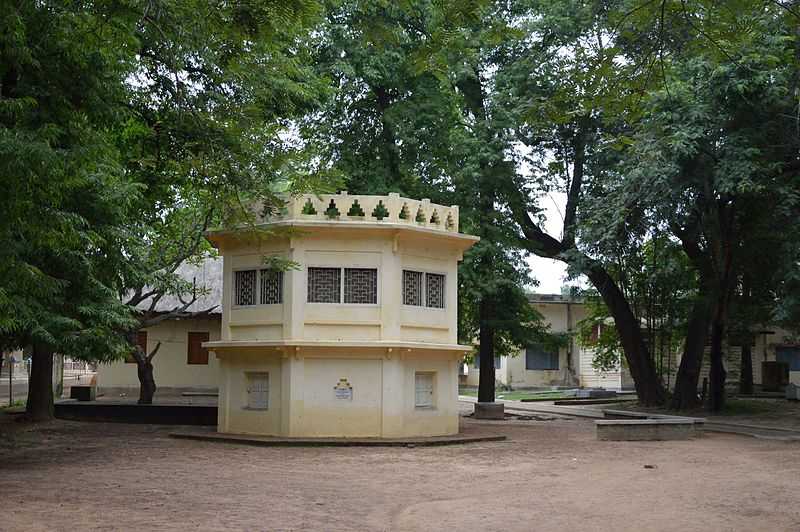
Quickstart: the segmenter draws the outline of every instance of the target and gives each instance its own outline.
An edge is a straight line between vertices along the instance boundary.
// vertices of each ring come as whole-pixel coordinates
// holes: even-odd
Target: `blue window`
[[[776,361],[788,364],[790,371],[800,371],[800,346],[778,346],[776,349]]]
[[[557,350],[553,350],[547,349],[541,345],[532,345],[527,348],[525,353],[526,359],[526,370],[559,370],[559,354]]]

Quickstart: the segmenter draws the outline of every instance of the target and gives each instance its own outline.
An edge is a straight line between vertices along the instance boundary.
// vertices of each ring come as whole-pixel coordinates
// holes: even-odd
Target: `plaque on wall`
[[[340,378],[336,386],[334,386],[335,398],[339,400],[352,400],[353,396],[353,389],[351,385],[346,378]]]

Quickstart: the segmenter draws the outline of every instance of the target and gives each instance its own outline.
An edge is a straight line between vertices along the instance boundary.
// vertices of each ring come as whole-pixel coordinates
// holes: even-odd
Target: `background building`
[[[151,352],[160,341],[161,346],[153,361],[154,370],[153,374],[157,385],[156,398],[181,394],[185,392],[203,392],[216,393],[218,386],[218,360],[201,344],[219,339],[222,310],[222,259],[209,259],[198,265],[184,264],[175,272],[190,281],[194,280],[201,294],[187,311],[198,312],[214,309],[202,316],[183,319],[169,319],[139,332],[138,340],[147,353]],[[130,359],[97,365],[97,384],[99,391],[107,396],[138,396],[139,386],[136,363]],[[165,296],[157,303],[156,311],[165,312],[178,306],[180,302],[175,297]],[[142,307],[149,307],[150,302],[146,300]]]

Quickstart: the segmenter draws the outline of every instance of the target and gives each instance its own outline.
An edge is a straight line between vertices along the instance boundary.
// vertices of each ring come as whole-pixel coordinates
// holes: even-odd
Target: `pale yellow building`
[[[530,299],[532,305],[544,318],[552,333],[568,335],[568,344],[558,349],[554,349],[539,345],[521,347],[516,355],[511,357],[495,357],[495,375],[497,382],[516,388],[580,387],[620,390],[632,388],[633,382],[626,367],[618,367],[609,371],[601,371],[593,367],[594,350],[580,345],[575,337],[579,322],[587,318],[588,314],[584,300],[557,294],[531,294]],[[477,387],[479,380],[478,359],[465,367],[467,373],[465,384]]]
[[[160,343],[160,347],[152,362],[154,367],[153,375],[157,385],[156,400],[169,396],[179,396],[185,392],[216,393],[218,385],[218,360],[201,345],[208,341],[219,340],[222,314],[222,261],[218,259],[207,259],[198,265],[184,264],[175,272],[180,276],[195,283],[200,294],[197,301],[186,311],[204,313],[197,317],[182,319],[168,319],[139,332],[137,340],[148,354]],[[139,383],[136,364],[131,357],[109,363],[97,364],[97,381],[98,391],[108,397],[137,397],[139,393]],[[158,302],[155,313],[166,312],[182,304],[176,297],[164,296]],[[150,307],[150,300],[141,303],[142,311]]]
[[[458,365],[469,347],[457,344],[457,268],[463,254],[478,238],[458,233],[458,208],[403,198],[396,194],[385,196],[307,195],[292,199],[282,215],[259,220],[258,229],[211,232],[208,237],[224,257],[222,338],[205,344],[219,359],[219,432],[311,437],[392,437],[444,435],[458,433]],[[270,256],[292,261],[296,268],[281,272],[267,267]]]

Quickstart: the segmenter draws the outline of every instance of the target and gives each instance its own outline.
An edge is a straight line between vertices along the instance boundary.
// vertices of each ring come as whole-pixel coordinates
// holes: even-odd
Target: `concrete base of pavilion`
[[[473,435],[462,433],[453,435],[426,437],[392,438],[321,438],[299,437],[283,437],[219,433],[212,429],[198,429],[175,431],[168,435],[173,438],[206,441],[222,443],[270,447],[402,447],[435,446],[467,444],[471,443],[504,441],[508,438],[503,435]]]

